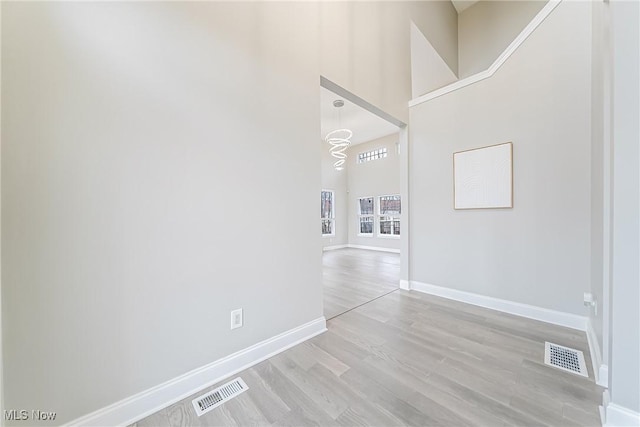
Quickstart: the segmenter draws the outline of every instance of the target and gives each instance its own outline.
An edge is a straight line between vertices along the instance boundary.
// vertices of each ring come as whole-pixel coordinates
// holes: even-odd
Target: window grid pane
[[[381,148],[373,150],[367,152],[363,152],[358,154],[358,163],[365,163],[370,161],[388,157],[387,156],[387,148]]]
[[[333,234],[333,220],[322,220],[322,234],[325,235],[329,234]]]
[[[333,192],[327,191],[321,191],[321,218],[333,218]]]
[[[401,201],[399,195],[393,195],[391,196],[380,196],[379,199],[380,215],[399,215],[401,212]]]
[[[334,229],[335,225],[334,220],[334,193],[331,191],[321,191],[321,229],[322,235],[333,235],[335,231]]]
[[[392,235],[392,227],[393,222],[392,217],[386,216],[382,216],[380,217],[379,226],[379,231],[381,235]]]
[[[399,195],[388,195],[384,196],[379,196],[379,232],[381,236],[400,236],[400,229],[401,199]]]
[[[360,212],[359,210],[360,215],[373,215],[374,213],[374,206],[373,199],[374,198],[371,197],[367,198],[360,198],[359,201],[359,206]]]
[[[364,216],[360,217],[360,234],[373,234],[374,217],[372,216]]]

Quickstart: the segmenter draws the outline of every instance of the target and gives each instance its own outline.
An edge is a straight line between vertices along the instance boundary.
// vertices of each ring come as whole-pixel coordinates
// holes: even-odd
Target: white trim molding
[[[400,249],[380,247],[360,245],[348,244],[340,245],[329,246],[323,247],[323,252],[326,251],[342,249],[349,248],[369,250],[384,252],[397,253],[399,254],[401,252]]]
[[[592,364],[595,380],[597,384],[603,387],[608,387],[608,367],[602,364],[602,353],[592,322],[591,318],[587,318],[587,327],[586,332]]]
[[[323,316],[305,324],[282,333],[237,352],[132,396],[65,424],[65,426],[102,426],[129,425],[208,387],[296,345],[326,331],[326,320]]]
[[[390,248],[378,247],[370,246],[356,245],[350,244],[346,246],[349,248],[361,249],[377,251],[395,253],[400,253],[400,249]]]
[[[609,388],[608,387],[608,381],[609,377],[608,372],[608,365],[604,364],[600,364],[599,368],[598,379],[598,385]]]
[[[405,290],[410,290],[410,282],[407,280],[400,280],[399,283],[399,288]]]
[[[337,245],[327,246],[323,247],[323,252],[326,251],[336,250],[341,249],[348,248],[348,246],[347,244],[343,244],[341,245]]]
[[[616,404],[614,403],[609,403],[606,407],[606,422],[605,426],[612,427],[633,426],[635,427],[640,426],[640,413],[634,411]]]
[[[602,426],[606,426],[606,407],[609,405],[610,401],[610,396],[609,391],[610,390],[606,389],[603,391],[602,398],[602,405],[599,406],[599,412],[601,424]]]
[[[440,286],[414,281],[410,281],[410,289],[412,290],[487,308],[523,317],[558,325],[583,331],[587,330],[587,317],[548,309],[540,307],[482,295]]]
[[[549,0],[548,2],[532,20],[496,60],[492,64],[489,68],[485,70],[440,88],[409,101],[409,107],[413,107],[420,104],[483,80],[492,76],[549,15],[560,4],[562,0]]]

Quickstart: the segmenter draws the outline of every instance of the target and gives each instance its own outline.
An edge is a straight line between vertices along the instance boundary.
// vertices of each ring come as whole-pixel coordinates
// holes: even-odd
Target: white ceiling
[[[460,13],[474,4],[478,2],[478,0],[474,1],[470,0],[451,0],[458,14],[459,13]]]
[[[350,145],[354,145],[366,142],[398,132],[398,127],[341,97],[322,87],[320,89],[321,113],[321,138],[323,141],[327,133],[340,127],[350,129],[353,133]],[[338,120],[337,108],[333,106],[333,101],[337,99],[343,99],[345,105],[340,108],[340,124]]]

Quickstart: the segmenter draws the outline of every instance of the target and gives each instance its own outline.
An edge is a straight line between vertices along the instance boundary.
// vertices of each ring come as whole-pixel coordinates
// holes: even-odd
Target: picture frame
[[[513,208],[513,142],[506,142],[457,152],[453,153],[454,194],[453,203],[455,210],[476,209],[504,209]]]

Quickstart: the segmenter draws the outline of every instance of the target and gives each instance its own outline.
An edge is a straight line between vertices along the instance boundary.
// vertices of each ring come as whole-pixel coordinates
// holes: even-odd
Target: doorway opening
[[[403,283],[408,284],[408,179],[403,179],[408,172],[407,129],[405,124],[325,78],[321,78],[320,96],[321,108],[321,218],[324,317],[330,319],[403,287]]]

